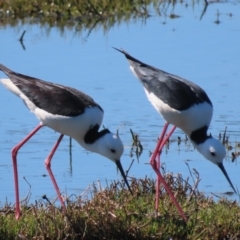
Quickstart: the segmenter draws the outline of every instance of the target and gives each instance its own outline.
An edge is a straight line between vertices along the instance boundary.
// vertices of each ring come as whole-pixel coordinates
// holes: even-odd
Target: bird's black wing
[[[139,79],[142,83],[146,90],[150,93],[152,93],[165,103],[171,107],[177,110],[185,110],[195,104],[206,102],[212,105],[211,101],[204,90],[194,83],[174,75],[163,71],[159,69],[144,63],[133,57],[124,50],[115,49],[124,54],[130,63],[131,69]]]
[[[65,116],[77,116],[83,113],[86,107],[92,107],[96,106],[102,109],[92,98],[85,94],[73,88],[54,83],[48,82],[35,78],[14,72],[4,66],[0,63],[0,70],[4,72],[16,86],[20,89],[23,94],[39,108],[44,110],[50,113]]]
[[[153,93],[155,95],[166,104],[168,104],[172,108],[181,111],[185,110],[196,104],[198,104],[206,102],[212,105],[212,104],[205,91],[195,84],[186,80],[180,80],[171,75],[164,77],[157,76],[159,77],[153,77],[150,81],[143,78],[141,79],[145,88],[149,93]]]

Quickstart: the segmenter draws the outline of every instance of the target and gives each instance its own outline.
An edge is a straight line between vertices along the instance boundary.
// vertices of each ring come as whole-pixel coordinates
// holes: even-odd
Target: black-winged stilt
[[[116,164],[124,179],[130,192],[132,193],[120,161],[120,157],[122,156],[124,149],[123,145],[119,137],[111,132],[107,129],[99,130],[103,117],[103,109],[89,96],[73,88],[49,82],[14,72],[0,64],[0,70],[4,72],[10,79],[0,79],[1,83],[9,90],[22,99],[25,104],[37,117],[40,121],[39,125],[24,139],[12,149],[12,156],[14,173],[14,177],[16,200],[16,217],[18,220],[20,216],[19,193],[17,163],[17,155],[18,151],[41,127],[46,126],[60,133],[60,136],[49,155],[45,161],[45,165],[48,171],[62,206],[65,210],[65,205],[51,169],[51,160],[56,150],[64,135],[68,135],[74,139],[84,148],[90,151],[95,152],[111,160]]]
[[[178,209],[181,215],[185,218],[184,214],[161,175],[159,168],[159,164],[161,151],[166,142],[177,127],[183,130],[189,137],[195,148],[207,159],[218,166],[224,174],[235,193],[237,193],[223,165],[223,160],[226,154],[225,148],[220,141],[207,134],[207,131],[210,124],[213,112],[213,107],[211,102],[205,91],[197,85],[180,77],[168,73],[154,67],[146,64],[129,55],[126,51],[114,48],[124,54],[130,64],[130,69],[143,85],[146,94],[149,100],[158,112],[162,115],[166,122],[155,149],[151,157],[150,163],[158,176],[156,200],[156,211],[158,208],[158,191],[159,183],[162,182],[172,198]],[[165,136],[169,124],[173,124],[173,127],[169,133]]]

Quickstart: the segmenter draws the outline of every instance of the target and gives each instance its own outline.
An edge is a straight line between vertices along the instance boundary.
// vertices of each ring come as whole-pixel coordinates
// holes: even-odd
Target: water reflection
[[[79,5],[74,6],[75,2],[71,3],[71,7],[62,5],[60,2],[54,8],[46,9],[47,5],[38,1],[37,11],[35,10],[36,6],[33,6],[34,10],[31,10],[31,5],[25,10],[25,3],[22,7],[16,6],[13,1],[11,4],[5,1],[0,12],[1,27],[16,27],[26,25],[34,25],[39,24],[40,28],[45,29],[47,36],[51,32],[51,28],[56,27],[59,31],[61,36],[63,36],[65,31],[69,31],[70,30],[74,32],[73,37],[77,37],[81,36],[82,32],[86,32],[82,42],[86,42],[94,31],[102,31],[105,35],[111,29],[124,23],[128,25],[138,22],[142,25],[146,25],[148,20],[152,17],[157,17],[164,18],[164,24],[166,24],[168,19],[175,19],[183,16],[178,11],[179,7],[183,7],[187,10],[190,4],[193,11],[199,8],[199,1],[194,1],[191,3],[179,1],[161,1],[155,0],[135,1],[133,5],[131,1],[112,2],[111,0],[102,2],[101,4],[97,1],[90,4],[78,6]],[[208,1],[204,0],[203,8],[199,13],[200,20],[202,19],[206,12],[209,5]],[[24,38],[26,31],[24,29],[19,38],[19,42],[25,51]],[[220,23],[218,12],[216,23]],[[78,11],[74,11],[75,7]]]
[[[26,49],[24,43],[24,36],[26,32],[26,30],[24,30],[20,38],[19,37],[19,41],[24,51]]]

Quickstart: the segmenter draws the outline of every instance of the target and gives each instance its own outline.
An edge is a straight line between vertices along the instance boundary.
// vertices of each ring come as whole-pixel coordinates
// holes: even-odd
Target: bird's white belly
[[[36,108],[34,112],[43,125],[47,126],[52,129],[65,135],[66,135],[70,136],[78,141],[82,141],[86,133],[90,128],[91,127],[97,124],[101,127],[103,116],[103,111],[102,111],[97,107],[91,107],[85,109],[84,113],[78,116],[74,117],[70,117],[58,115],[54,115],[47,112],[41,109],[37,108]]]
[[[167,122],[181,129],[188,135],[189,135],[195,130],[200,128],[204,126],[209,126],[212,118],[213,110],[212,106],[208,103],[206,102],[198,104],[193,105],[193,106],[186,110],[180,111],[173,109],[158,98],[152,93],[149,94],[145,89],[145,91],[147,96],[149,100],[155,108],[163,117]]]

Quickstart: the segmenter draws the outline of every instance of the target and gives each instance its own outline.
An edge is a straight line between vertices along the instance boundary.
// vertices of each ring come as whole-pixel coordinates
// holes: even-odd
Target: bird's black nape
[[[133,193],[128,182],[125,174],[121,164],[120,160],[116,160],[115,162],[119,170],[120,171],[123,178],[131,194],[133,195]]]
[[[228,175],[224,167],[223,163],[218,163],[217,165],[221,170],[225,176],[229,183],[232,188],[236,194],[237,194],[237,193]]]
[[[111,132],[108,129],[104,129],[99,132],[99,127],[100,127],[97,123],[96,125],[89,129],[85,135],[84,140],[85,143],[88,144],[92,144],[97,140],[107,134]]]

